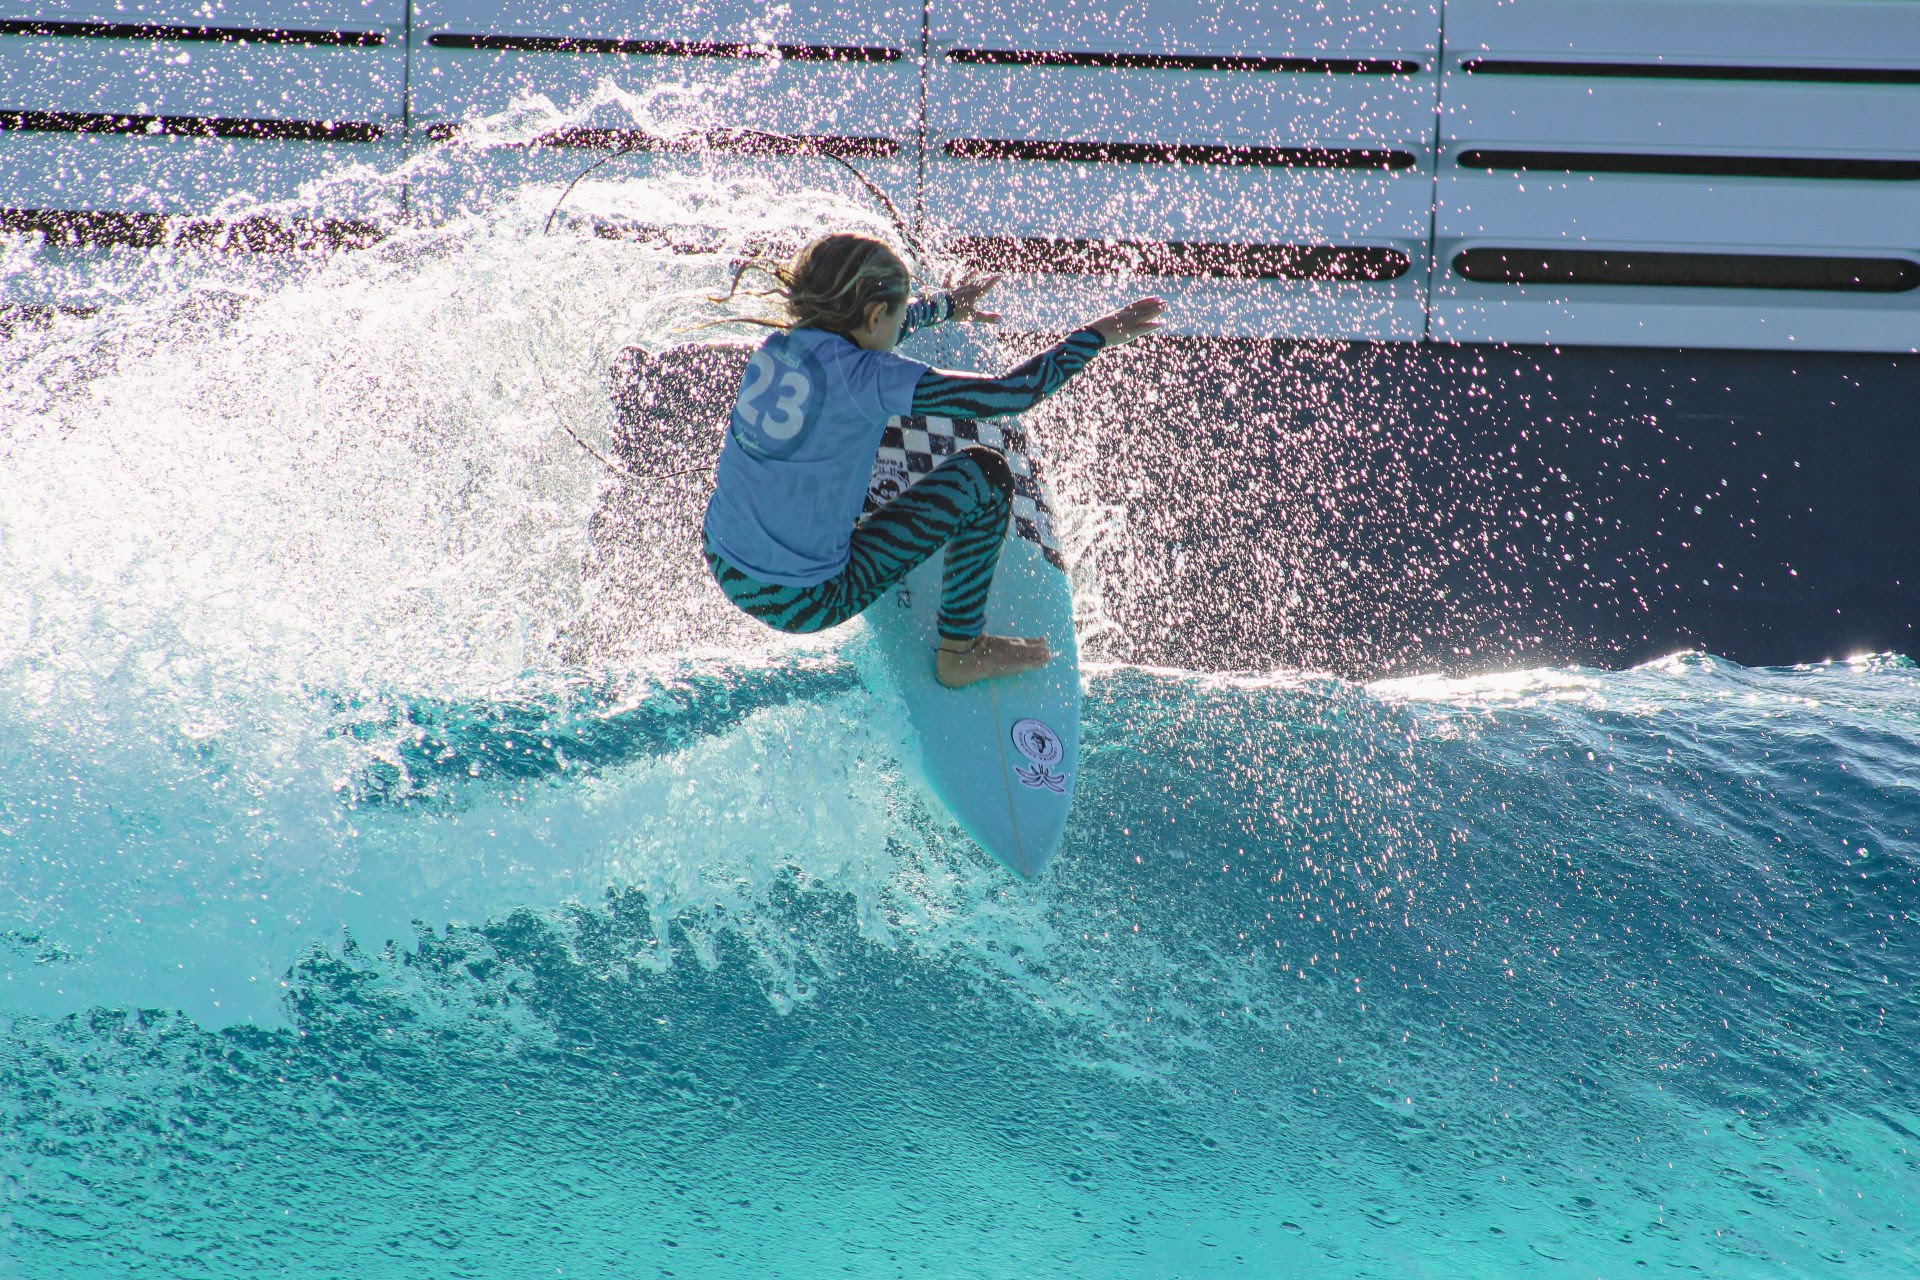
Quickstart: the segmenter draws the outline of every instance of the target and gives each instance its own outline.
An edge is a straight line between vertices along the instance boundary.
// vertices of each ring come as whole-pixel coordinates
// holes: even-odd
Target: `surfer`
[[[738,392],[704,524],[705,555],[714,577],[729,599],[752,616],[786,633],[814,633],[852,618],[945,546],[935,677],[950,689],[1039,667],[1052,657],[1045,640],[984,635],[985,604],[1011,512],[1014,478],[1002,453],[977,445],[960,450],[898,496],[858,521],[887,420],[916,413],[974,420],[1024,412],[1051,394],[1104,348],[1118,346],[1158,328],[1164,305],[1156,298],[1142,298],[1068,335],[1062,341],[1000,377],[942,371],[893,353],[907,332],[946,320],[999,321],[982,303],[996,277],[969,277],[952,290],[913,301],[908,267],[885,242],[864,235],[841,233],[817,237],[783,265],[756,265],[772,278],[786,315],[753,356]]]

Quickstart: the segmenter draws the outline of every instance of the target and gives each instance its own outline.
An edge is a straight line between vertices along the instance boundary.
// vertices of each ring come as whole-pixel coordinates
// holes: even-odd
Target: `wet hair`
[[[729,302],[740,290],[741,277],[755,269],[771,278],[775,286],[769,291],[748,291],[756,296],[778,298],[786,315],[784,321],[748,316],[738,318],[772,327],[816,328],[845,336],[864,325],[870,305],[883,301],[890,309],[907,301],[911,292],[911,273],[899,254],[883,240],[856,233],[833,233],[814,238],[784,264],[757,259],[743,264],[735,272],[732,290],[717,302]]]

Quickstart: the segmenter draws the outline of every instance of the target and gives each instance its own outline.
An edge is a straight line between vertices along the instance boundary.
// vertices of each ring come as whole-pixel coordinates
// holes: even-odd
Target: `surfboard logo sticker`
[[[1029,762],[1030,768],[1014,768],[1015,775],[1023,785],[1030,789],[1043,789],[1058,795],[1065,795],[1067,779],[1065,775],[1053,772],[1053,767],[1062,761],[1064,754],[1064,745],[1058,735],[1039,719],[1025,718],[1016,722],[1009,731],[1014,748]]]
[[[907,488],[910,482],[909,469],[904,459],[880,457],[876,461],[870,480],[868,495],[871,502],[877,506],[891,502]]]

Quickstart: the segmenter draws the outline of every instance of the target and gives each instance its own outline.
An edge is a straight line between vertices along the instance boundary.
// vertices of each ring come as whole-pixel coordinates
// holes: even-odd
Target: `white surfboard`
[[[868,506],[887,500],[956,451],[977,442],[1007,455],[1016,484],[1015,512],[989,594],[986,617],[989,634],[1045,637],[1055,655],[1046,668],[949,690],[933,677],[943,556],[937,554],[864,614],[902,698],[919,743],[925,777],[938,798],[975,840],[1008,869],[1027,879],[1040,875],[1058,848],[1070,809],[1078,766],[1081,699],[1071,591],[1056,537],[1050,496],[1027,451],[1024,434],[1011,419],[958,423],[938,418],[908,418],[890,422],[876,465]]]
[[[963,422],[919,417],[893,420],[885,433],[870,486],[869,505],[888,500],[958,449],[977,442],[1005,453],[1016,480],[1014,512],[987,602],[987,629],[999,635],[1046,637],[1055,657],[1041,670],[949,691],[933,678],[943,552],[918,569],[864,613],[886,676],[905,701],[924,777],[939,800],[985,850],[1015,874],[1029,879],[1042,873],[1058,848],[1070,810],[1079,759],[1080,685],[1071,593],[1055,529],[1052,500],[1016,418]],[[624,352],[613,373],[614,396],[621,423],[615,450],[639,473],[663,472],[695,455],[711,458],[718,448],[750,347],[698,343],[653,357],[637,348]],[[983,366],[989,360],[960,333],[947,333],[937,349],[945,361]]]

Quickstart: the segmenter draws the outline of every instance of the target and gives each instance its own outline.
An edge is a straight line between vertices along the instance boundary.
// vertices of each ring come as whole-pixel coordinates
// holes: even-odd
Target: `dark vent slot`
[[[960,237],[948,242],[950,250],[980,270],[1003,272],[1110,275],[1115,274],[1244,279],[1283,279],[1329,281],[1380,281],[1402,277],[1411,266],[1407,255],[1395,249],[1364,246],[1155,242],[1002,237]]]
[[[1457,156],[1460,167],[1493,170],[1555,170],[1565,172],[1617,173],[1889,181],[1920,181],[1920,161],[1904,160],[1720,155],[1674,155],[1505,150],[1467,150]]]
[[[383,136],[384,126],[365,122],[318,121],[44,112],[0,112],[0,130],[47,132],[186,136],[344,142],[371,142]]]
[[[100,308],[88,306],[32,304],[0,304],[0,341],[5,341],[22,332],[44,332],[64,317],[83,318],[97,313]]]
[[[597,238],[635,243],[677,254],[702,255],[725,253],[737,258],[788,260],[799,250],[802,241],[777,238],[752,238],[736,240],[717,229],[680,225],[670,226],[596,217],[578,218],[569,216],[569,221],[585,224]]]
[[[1344,149],[1072,141],[1024,141],[960,138],[945,142],[943,149],[948,155],[960,158],[1093,162],[1195,164],[1229,166],[1407,169],[1415,164],[1412,153],[1383,149]]]
[[[961,48],[947,52],[949,61],[979,65],[1067,67],[1162,70],[1239,71],[1338,74],[1415,74],[1421,69],[1419,61],[1399,59],[1347,59],[1218,55],[1186,55],[1098,52],[1033,51]]]
[[[545,135],[535,140],[538,146],[613,149],[661,153],[722,152],[763,156],[828,156],[848,159],[893,157],[899,153],[899,142],[885,137],[785,135],[743,130],[716,130],[670,136],[654,135],[638,129],[600,128],[573,128]]]
[[[20,20],[0,20],[0,36],[70,37],[184,42],[247,43],[366,47],[383,45],[386,37],[380,32],[273,29],[203,26],[173,26],[161,24]]]
[[[773,46],[722,42],[527,36],[507,36],[443,33],[429,37],[428,44],[435,48],[495,51],[612,54],[675,57],[742,58],[778,56],[797,61],[856,62],[892,62],[904,56],[898,48],[798,45]]]
[[[1462,62],[1462,70],[1474,74],[1527,76],[1676,79],[1854,84],[1920,84],[1920,69],[1794,67],[1790,66],[1736,66],[1730,65],[1474,59]]]
[[[1453,271],[1471,281],[1517,284],[1659,286],[1891,293],[1920,289],[1920,264],[1908,259],[1631,251],[1504,249],[1465,250],[1453,259]]]
[[[235,220],[173,217],[149,213],[27,209],[0,209],[0,232],[41,234],[50,245],[152,247],[166,245],[214,251],[295,252],[363,247],[382,238],[385,232],[377,222],[354,220],[277,219],[259,216]]]

